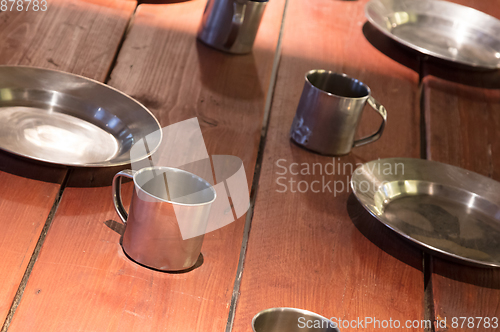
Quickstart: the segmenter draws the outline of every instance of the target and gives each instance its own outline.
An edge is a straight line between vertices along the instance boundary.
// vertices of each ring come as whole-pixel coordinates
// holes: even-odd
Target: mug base
[[[167,269],[160,268],[153,266],[148,265],[140,262],[131,257],[122,246],[122,248],[123,252],[128,259],[137,264],[148,269],[159,272],[170,273],[174,274],[179,273],[186,273],[198,268],[204,263],[204,257],[202,253],[199,254],[198,258],[192,266],[185,268],[165,268]]]
[[[350,150],[346,152],[337,152],[333,153],[318,151],[310,148],[302,144],[297,142],[292,138],[290,138],[290,141],[295,145],[307,151],[317,154],[325,156],[336,157],[345,156],[350,154],[351,150]]]

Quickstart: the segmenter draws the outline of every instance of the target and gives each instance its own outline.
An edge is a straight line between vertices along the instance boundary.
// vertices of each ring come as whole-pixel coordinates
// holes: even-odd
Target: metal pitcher
[[[223,51],[236,54],[243,54],[251,52],[264,11],[268,1],[264,0],[209,0],[205,9],[200,27],[197,36],[199,40],[210,46]]]

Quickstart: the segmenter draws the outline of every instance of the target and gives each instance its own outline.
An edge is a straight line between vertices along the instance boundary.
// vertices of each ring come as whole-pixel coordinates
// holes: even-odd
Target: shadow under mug
[[[202,244],[211,206],[216,197],[215,191],[209,183],[201,178],[191,173],[178,169],[166,167],[147,167],[138,171],[126,170],[117,173],[114,177],[112,185],[113,200],[116,211],[126,226],[122,241],[123,250],[133,260],[143,265],[156,269],[166,271],[179,271],[189,269],[196,263],[201,251]],[[129,214],[124,208],[121,197],[121,177],[133,178],[134,187]],[[189,234],[202,234],[191,238]]]
[[[335,322],[317,314],[309,311],[295,308],[278,307],[264,310],[257,314],[252,321],[252,326],[253,332],[320,332],[340,332]]]
[[[387,119],[386,109],[374,99],[368,86],[361,82],[346,75],[323,70],[310,70],[305,77],[305,84],[291,129],[290,136],[295,143],[307,149],[326,155],[344,155],[349,153],[353,147],[361,146],[378,140],[382,135]],[[378,131],[367,137],[355,141],[354,137],[366,102],[384,119]]]

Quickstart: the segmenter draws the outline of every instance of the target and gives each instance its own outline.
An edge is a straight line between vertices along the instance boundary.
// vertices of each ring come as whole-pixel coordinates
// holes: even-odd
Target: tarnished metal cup
[[[268,0],[208,0],[199,29],[197,37],[199,40],[217,49],[227,52],[237,54],[243,54],[251,52],[265,8]]]
[[[368,86],[361,82],[346,75],[323,70],[310,70],[305,77],[305,84],[291,129],[290,134],[292,140],[299,145],[318,153],[326,155],[341,155],[348,154],[352,148],[364,145],[378,140],[381,136],[387,120],[387,113],[385,108],[374,99]],[[367,137],[354,141],[355,134],[364,108],[367,102],[384,119],[378,131]]]
[[[182,170],[166,167],[147,167],[135,172],[130,170],[121,171],[114,176],[112,189],[114,205],[118,214],[126,226],[122,241],[123,250],[132,260],[149,267],[166,271],[178,271],[188,269],[196,263],[200,253],[211,206],[216,197],[215,191],[209,183],[196,175]],[[134,188],[129,215],[123,206],[121,198],[121,177],[133,178]],[[189,234],[203,234],[190,238]]]
[[[260,312],[252,319],[252,326],[253,332],[325,332],[340,332],[337,327],[336,323],[324,317],[312,312],[305,310],[293,308],[271,308]]]

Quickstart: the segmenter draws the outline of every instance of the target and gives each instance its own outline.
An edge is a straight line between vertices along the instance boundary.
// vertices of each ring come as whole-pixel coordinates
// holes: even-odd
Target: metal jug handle
[[[244,20],[245,12],[248,0],[234,0],[233,5],[233,14],[232,21],[229,34],[226,41],[224,45],[225,48],[230,49],[236,41],[238,34],[240,28]]]
[[[115,209],[117,213],[125,225],[128,218],[128,214],[123,205],[121,197],[121,177],[133,178],[135,171],[129,170],[123,170],[116,174],[113,179],[112,185],[113,201]]]

